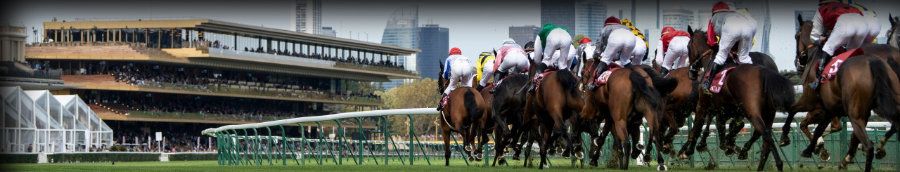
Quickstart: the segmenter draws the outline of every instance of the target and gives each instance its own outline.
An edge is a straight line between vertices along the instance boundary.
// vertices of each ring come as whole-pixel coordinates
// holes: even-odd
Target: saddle
[[[728,72],[733,69],[735,68],[735,66],[731,66],[724,69],[715,75],[712,81],[710,86],[709,91],[713,93],[719,93],[724,86],[725,84],[724,82],[727,77]]]
[[[594,84],[597,86],[601,86],[606,85],[611,74],[615,71],[619,69],[621,69],[623,68],[615,63],[611,63],[608,67],[609,69],[599,75],[598,76],[594,81]]]
[[[851,49],[839,54],[831,59],[825,66],[821,75],[821,84],[827,83],[832,80],[836,77],[840,67],[842,64],[844,62],[851,57],[863,54],[863,50],[859,48]]]

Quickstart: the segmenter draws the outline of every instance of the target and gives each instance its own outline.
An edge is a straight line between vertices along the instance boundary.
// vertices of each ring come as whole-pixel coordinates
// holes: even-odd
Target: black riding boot
[[[606,71],[608,66],[605,62],[600,62],[597,64],[596,71],[594,74],[593,78],[590,78],[591,80],[586,87],[587,90],[590,91],[594,90],[597,86],[594,81],[600,75]]]
[[[704,81],[702,84],[702,88],[709,90],[710,86],[711,88],[711,83],[717,73],[719,73],[723,66],[724,65],[720,65],[713,62],[710,62],[709,67],[710,65],[710,70],[708,74],[710,75],[704,77],[706,78],[702,81]]]
[[[662,76],[666,76],[669,72],[669,70],[663,67],[661,68],[660,69],[660,73]]]
[[[499,88],[499,85],[504,77],[506,76],[506,72],[501,71],[497,71],[496,73],[495,71],[494,77],[495,83],[494,87],[490,90],[490,92],[492,95],[495,91],[498,86]]]
[[[825,66],[831,56],[829,55],[825,52],[820,49],[818,52],[818,64],[816,70],[815,68],[816,73],[815,74],[816,80],[808,85],[814,90],[818,90],[818,87],[821,82],[823,78],[821,76]]]

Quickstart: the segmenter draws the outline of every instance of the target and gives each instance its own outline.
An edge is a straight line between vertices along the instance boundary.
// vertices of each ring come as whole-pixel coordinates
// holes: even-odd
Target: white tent
[[[76,95],[53,96],[48,90],[24,91],[19,87],[0,87],[0,95],[3,101],[0,111],[3,111],[2,126],[3,134],[0,134],[0,141],[2,145],[0,152],[29,153],[44,152],[77,152],[98,151],[113,144],[113,130],[108,126]]]

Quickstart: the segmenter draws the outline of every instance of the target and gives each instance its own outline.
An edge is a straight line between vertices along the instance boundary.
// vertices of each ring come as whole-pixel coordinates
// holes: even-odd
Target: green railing
[[[430,108],[412,109],[382,110],[344,113],[321,116],[296,118],[251,124],[232,125],[204,130],[203,134],[217,137],[218,163],[222,165],[319,165],[330,164],[379,165],[396,164],[411,165],[424,163],[430,165],[443,165],[443,144],[439,141],[426,142],[421,139],[423,133],[417,133],[413,128],[413,116],[430,115],[438,115],[438,112]],[[799,154],[809,141],[795,127],[789,135],[792,139],[792,144],[785,147],[778,147],[778,152],[784,161],[784,169],[817,169],[820,165],[827,169],[837,169],[837,165],[846,153],[850,137],[849,126],[844,126],[842,130],[826,136],[826,148],[831,155],[832,159],[824,161],[817,158],[801,158]],[[747,160],[738,160],[736,155],[727,155],[719,149],[717,132],[713,129],[707,142],[709,151],[697,153],[685,160],[664,156],[671,169],[701,169],[713,162],[721,167],[755,170],[761,155],[762,138],[758,140],[750,149]],[[873,164],[876,170],[890,170],[900,168],[900,142],[892,138],[886,145],[887,156],[882,159],[876,159]],[[461,159],[468,165],[475,164],[466,160],[457,134],[453,134],[451,144],[452,158]],[[392,132],[389,117],[400,117],[408,119],[405,125],[410,127],[407,131],[399,133]],[[606,137],[606,143],[602,149],[599,164],[605,164],[611,161],[613,137]],[[885,133],[883,122],[874,122],[867,134],[878,145],[877,139],[881,139]],[[848,168],[854,171],[863,168],[865,155],[859,150],[853,162]],[[492,144],[483,147],[485,159],[480,164],[487,167],[493,160]],[[683,130],[675,137],[674,148],[677,152],[686,141],[687,131]],[[735,142],[741,148],[749,138],[751,127],[739,133]],[[586,133],[580,133],[583,150],[590,150],[591,141]],[[572,165],[582,167],[589,160],[587,155],[580,160],[572,159]],[[773,136],[777,143],[781,135],[779,123],[775,127]],[[641,132],[641,139],[646,146],[648,134],[643,126]],[[774,169],[774,158],[769,158],[767,170]],[[332,122],[337,125],[332,128],[322,126],[323,122]],[[655,150],[649,155],[653,161],[645,165],[655,164]],[[537,152],[532,150],[532,156],[537,157]],[[692,119],[688,118],[688,125],[692,124]],[[806,114],[800,114],[799,120]]]

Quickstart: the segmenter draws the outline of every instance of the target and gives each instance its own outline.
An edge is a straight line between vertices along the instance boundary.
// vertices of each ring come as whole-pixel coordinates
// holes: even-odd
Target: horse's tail
[[[471,122],[475,121],[481,117],[480,111],[476,102],[475,98],[475,94],[471,89],[467,88],[465,93],[464,96],[464,106],[466,109],[468,121],[472,124]]]
[[[875,83],[873,90],[874,91],[875,107],[874,111],[879,114],[889,119],[893,119],[897,115],[898,111],[897,107],[898,103],[895,97],[893,86],[897,85],[892,85],[888,75],[890,75],[884,64],[881,63],[884,62],[879,59],[871,58],[873,59],[869,59],[869,65],[872,77],[872,78]],[[893,64],[889,64],[892,66],[896,66],[896,62]],[[891,63],[889,59],[889,63]]]
[[[660,101],[661,97],[659,93],[651,88],[649,84],[645,80],[645,78],[640,75],[636,72],[630,72],[629,78],[632,84],[634,95],[640,95],[634,99],[635,103],[639,103],[636,101],[643,101],[647,103],[656,110],[660,107]]]
[[[577,87],[578,81],[574,74],[569,70],[567,69],[563,69],[556,72],[558,80],[563,87],[564,91],[566,91],[569,95],[574,96],[578,95],[578,91]]]
[[[790,80],[771,69],[759,67],[763,90],[766,97],[767,102],[772,106],[783,111],[792,112],[791,107],[795,100],[795,93],[792,82]]]

